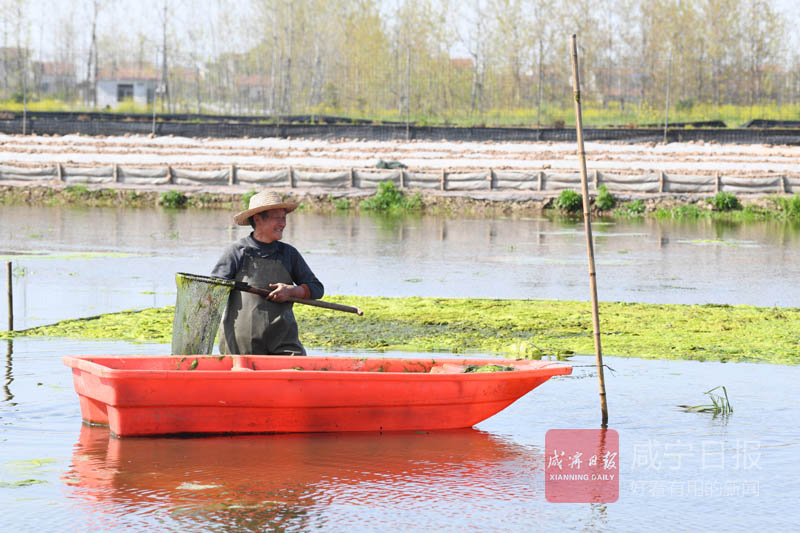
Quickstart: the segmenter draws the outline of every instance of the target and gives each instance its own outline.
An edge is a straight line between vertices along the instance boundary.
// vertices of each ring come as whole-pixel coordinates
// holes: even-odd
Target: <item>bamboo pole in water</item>
[[[571,35],[571,52],[576,123],[578,153],[579,157],[583,203],[583,211],[587,248],[590,283],[594,341],[598,375],[599,393],[601,402],[602,420],[602,427],[606,428],[608,424],[608,414],[602,357],[595,267],[590,215],[590,204],[583,137],[583,129],[580,98],[580,85],[578,63],[576,35]]]

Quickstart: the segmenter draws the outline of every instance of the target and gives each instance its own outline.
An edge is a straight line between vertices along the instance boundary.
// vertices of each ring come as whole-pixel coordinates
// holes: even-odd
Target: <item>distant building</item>
[[[42,62],[34,65],[38,88],[41,95],[53,95],[64,96],[70,94],[74,94],[77,86],[77,79],[74,65],[67,62]]]
[[[236,77],[235,82],[237,93],[239,98],[247,102],[257,102],[266,101],[268,96],[267,92],[271,87],[271,83],[266,77],[257,75],[241,75]]]
[[[150,67],[139,68],[125,67],[123,68],[116,68],[109,72],[104,72],[99,76],[96,85],[97,89],[97,107],[102,108],[115,108],[120,104],[130,100],[139,105],[149,105],[153,103],[158,82],[158,78]]]
[[[458,57],[450,57],[450,63],[451,67],[457,70],[472,70],[474,64],[472,58]]]

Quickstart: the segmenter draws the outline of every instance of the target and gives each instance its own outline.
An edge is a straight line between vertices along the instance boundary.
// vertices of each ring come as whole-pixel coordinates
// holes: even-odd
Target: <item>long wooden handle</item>
[[[316,300],[292,297],[288,297],[286,301],[328,309],[357,314],[359,316],[363,316],[363,312],[360,308]],[[252,286],[242,282],[235,282],[234,289],[255,294],[268,298],[272,291],[270,290]]]

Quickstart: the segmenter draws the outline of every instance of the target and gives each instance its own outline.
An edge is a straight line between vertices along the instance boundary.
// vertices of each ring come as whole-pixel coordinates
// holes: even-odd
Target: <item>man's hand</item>
[[[277,302],[286,302],[289,297],[302,298],[305,296],[305,291],[302,286],[288,285],[284,283],[274,283],[269,285],[269,288],[274,289],[270,293],[268,297],[269,300]]]

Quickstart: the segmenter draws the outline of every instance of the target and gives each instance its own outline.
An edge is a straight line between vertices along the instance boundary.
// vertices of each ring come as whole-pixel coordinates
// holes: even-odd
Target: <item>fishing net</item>
[[[177,295],[174,317],[172,339],[172,355],[203,355],[211,353],[224,306],[230,292],[234,286],[233,280],[182,273],[176,273]]]

